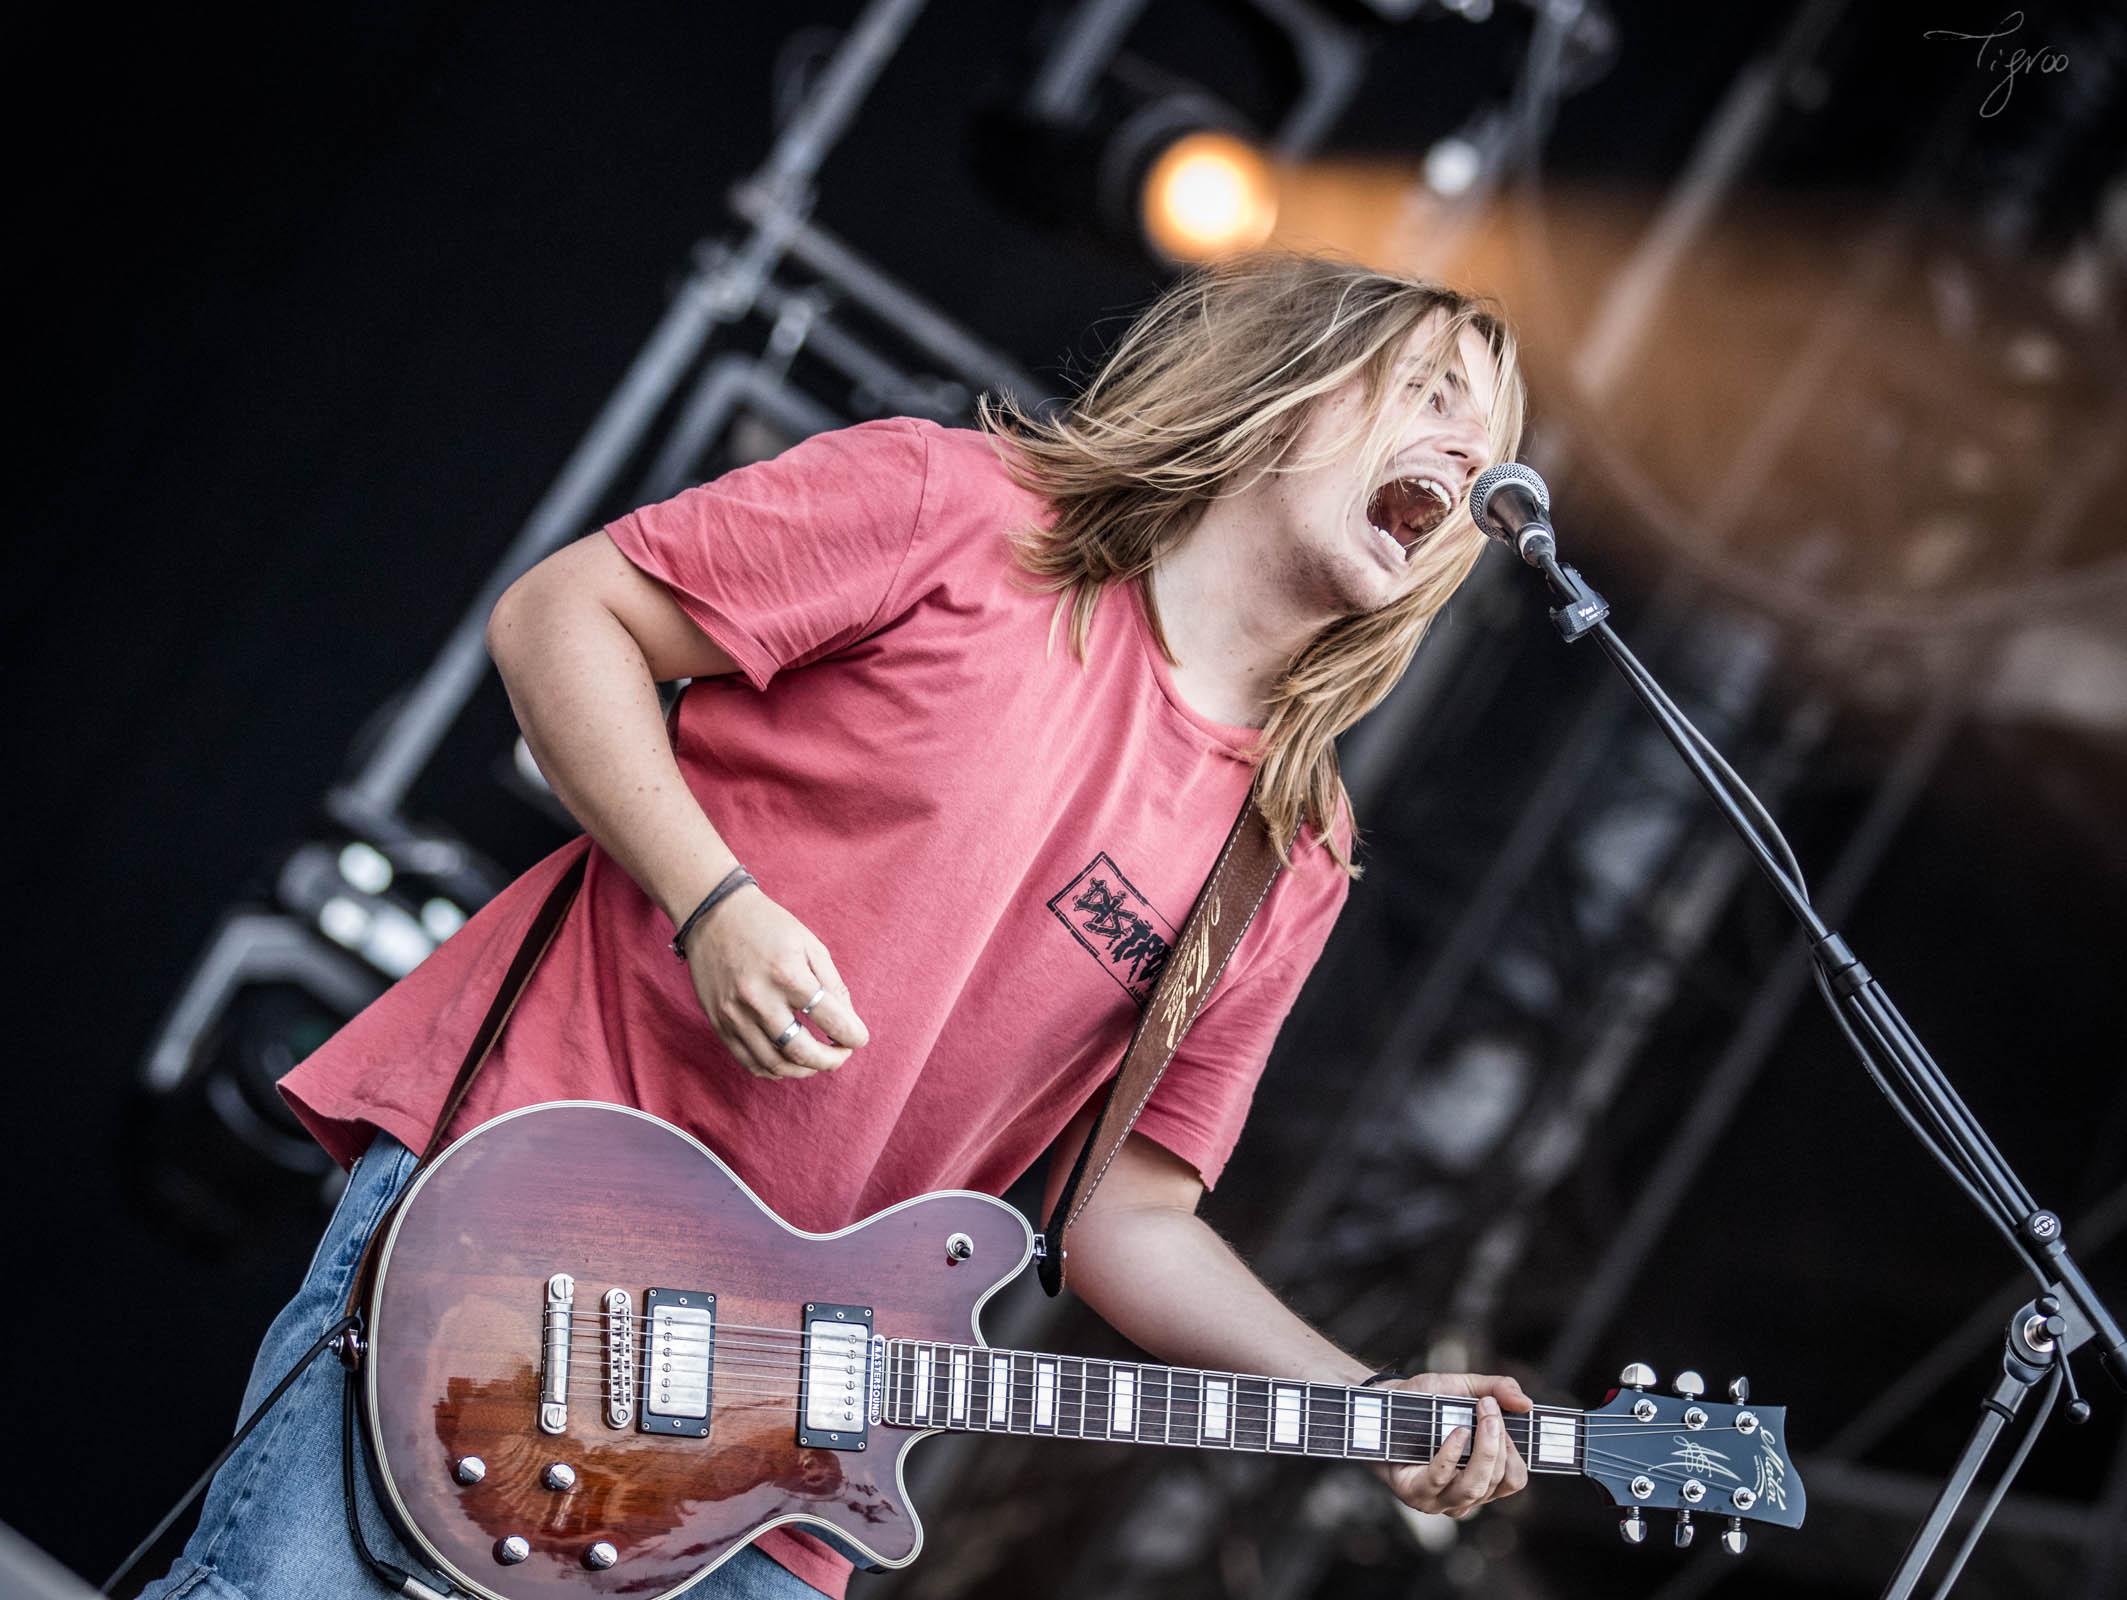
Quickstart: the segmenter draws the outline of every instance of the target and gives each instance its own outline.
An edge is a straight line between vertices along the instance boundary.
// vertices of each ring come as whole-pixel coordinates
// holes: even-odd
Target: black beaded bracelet
[[[1376,1372],[1363,1381],[1362,1387],[1371,1386],[1385,1382],[1399,1382],[1410,1375],[1391,1369],[1385,1369]]]
[[[721,901],[744,886],[758,882],[743,866],[735,866],[702,900],[679,926],[669,946],[675,956],[683,961],[687,959],[685,943],[690,933],[699,921]]]

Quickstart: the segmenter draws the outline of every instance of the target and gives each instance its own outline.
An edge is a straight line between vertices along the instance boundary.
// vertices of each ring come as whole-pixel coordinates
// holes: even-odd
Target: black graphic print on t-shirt
[[[1147,1004],[1167,961],[1176,932],[1103,852],[1046,903],[1088,952],[1092,954],[1140,1008]]]

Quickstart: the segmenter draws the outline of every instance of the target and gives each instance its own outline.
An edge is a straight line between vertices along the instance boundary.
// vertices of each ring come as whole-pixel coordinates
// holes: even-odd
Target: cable
[[[422,1600],[447,1600],[446,1592],[437,1590],[412,1574],[378,1556],[372,1551],[360,1526],[354,1465],[355,1457],[354,1420],[354,1373],[350,1371],[344,1374],[342,1396],[342,1443],[341,1460],[344,1510],[350,1539],[357,1553],[383,1583],[395,1591]],[[454,1596],[459,1591],[446,1584],[447,1595]]]
[[[99,1592],[108,1594],[140,1561],[186,1509],[199,1496],[248,1435],[312,1363],[350,1329],[360,1325],[360,1316],[349,1315],[332,1324],[286,1374],[261,1404],[242,1422],[235,1434],[183,1496],[136,1547],[102,1585]]]

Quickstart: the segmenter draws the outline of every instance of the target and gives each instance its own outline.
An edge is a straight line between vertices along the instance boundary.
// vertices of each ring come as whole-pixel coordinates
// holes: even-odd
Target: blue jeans
[[[215,1477],[206,1494],[200,1522],[171,1571],[142,1591],[142,1600],[189,1596],[227,1600],[345,1600],[348,1596],[392,1594],[355,1552],[346,1527],[341,1469],[343,1367],[329,1352],[314,1362]],[[342,1311],[363,1245],[417,1162],[414,1153],[381,1132],[358,1162],[296,1295],[273,1321],[256,1358],[239,1417],[247,1416]],[[820,1593],[750,1546],[686,1591],[689,1600],[819,1600]],[[439,1576],[404,1547],[375,1503],[367,1473],[367,1447],[357,1427],[359,1519],[368,1544],[379,1557],[440,1588]]]

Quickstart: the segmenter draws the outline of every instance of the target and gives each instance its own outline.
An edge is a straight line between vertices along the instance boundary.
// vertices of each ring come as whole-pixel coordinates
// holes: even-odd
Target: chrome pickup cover
[[[645,1376],[640,1395],[640,1431],[704,1437],[709,1433],[714,1347],[715,1296],[706,1292],[653,1288],[645,1292],[644,1309],[647,1323],[644,1344]]]
[[[863,1451],[868,1445],[872,1308],[811,1302],[805,1308],[801,1406],[797,1442],[802,1446]]]

